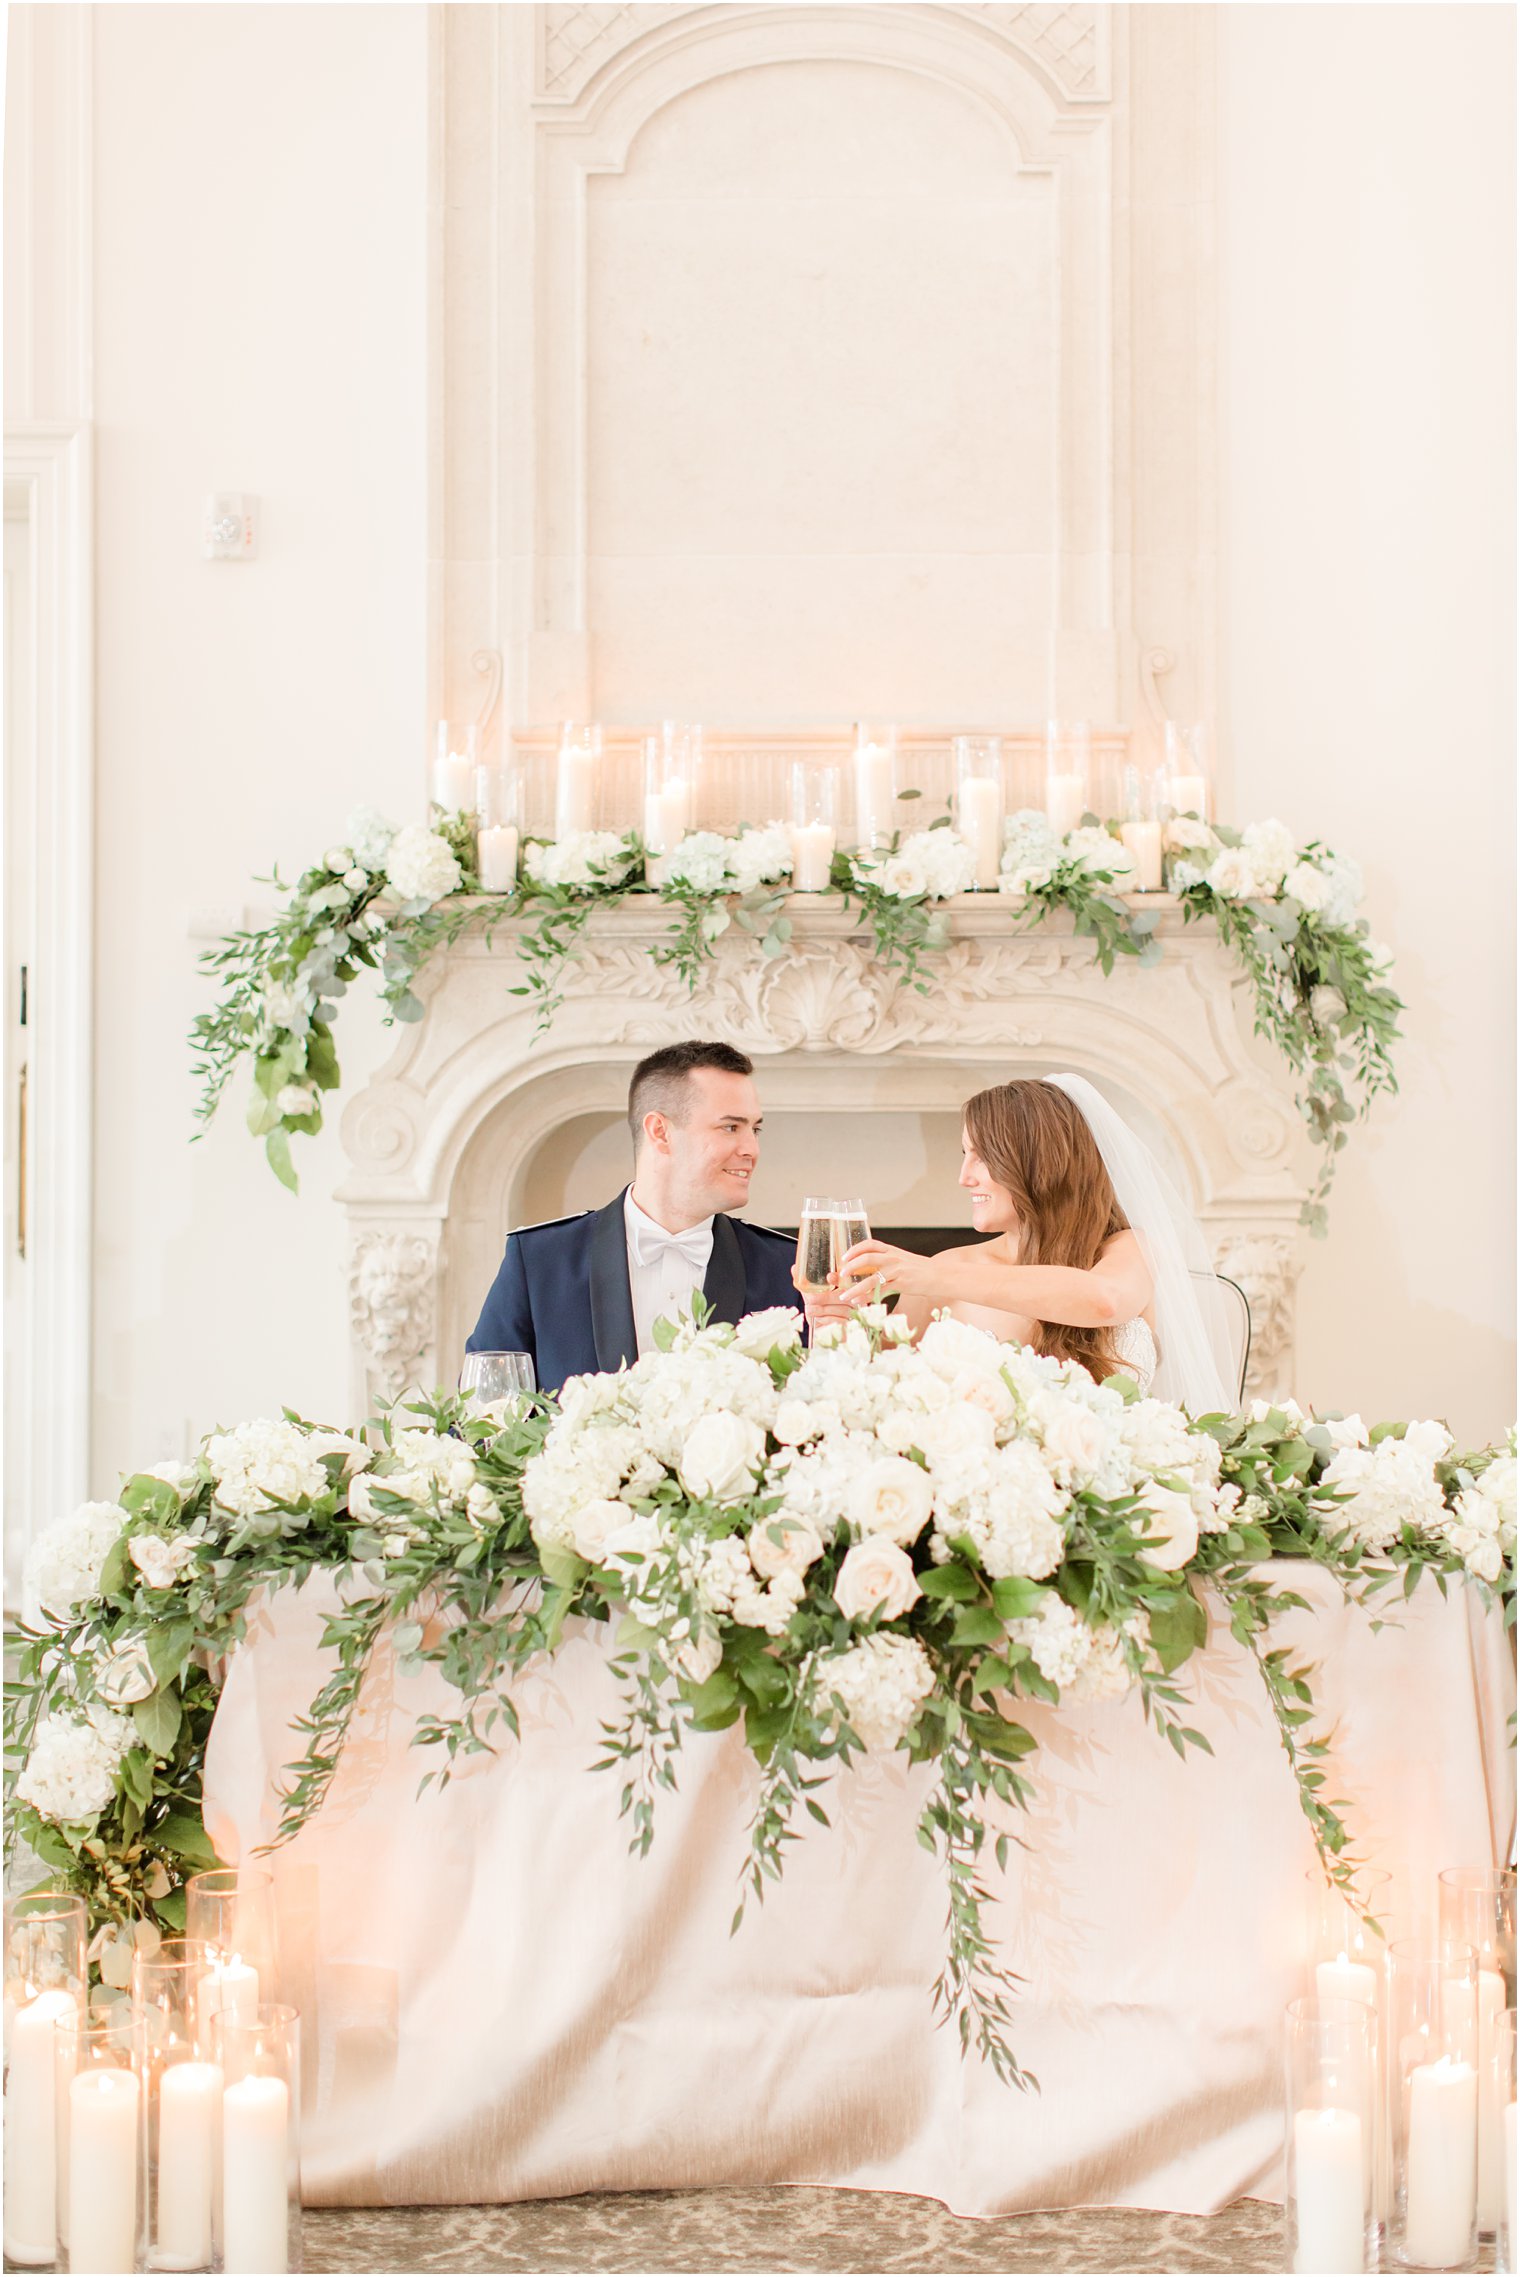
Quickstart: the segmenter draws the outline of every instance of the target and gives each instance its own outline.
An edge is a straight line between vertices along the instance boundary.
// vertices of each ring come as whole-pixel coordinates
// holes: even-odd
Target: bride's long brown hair
[[[1022,1265],[1040,1264],[1090,1270],[1096,1265],[1109,1238],[1128,1228],[1093,1133],[1077,1105],[1060,1087],[1040,1080],[1018,1080],[980,1092],[964,1105],[963,1120],[968,1142],[995,1182],[1011,1192],[1017,1223],[1017,1262]],[[1080,1364],[1100,1382],[1119,1367],[1108,1329],[1035,1321],[1032,1340],[1036,1351]]]

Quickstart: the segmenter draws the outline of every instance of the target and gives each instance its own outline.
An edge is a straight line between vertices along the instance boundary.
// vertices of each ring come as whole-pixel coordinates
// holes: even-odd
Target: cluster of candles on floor
[[[172,2271],[280,2272],[300,2267],[299,2022],[296,2010],[268,2000],[276,1972],[272,1881],[267,1872],[220,1869],[192,1877],[185,1889],[187,1935],[134,1946],[130,1986],[90,1995],[87,1979],[87,1916],[82,1898],[44,1888],[7,1901],[5,1916],[5,2126],[4,2251],[12,2266],[89,2273]]]
[[[836,849],[884,848],[896,834],[916,827],[918,787],[903,783],[896,729],[860,722],[848,765],[797,759],[790,768],[790,824],[794,891],[826,891]],[[475,824],[480,885],[488,892],[509,892],[516,880],[524,826],[524,767],[515,760],[481,764],[477,727],[440,721],[431,781],[431,802],[441,815],[464,815]],[[1152,769],[1123,766],[1115,821],[1133,861],[1135,891],[1162,890],[1164,825],[1171,815],[1210,816],[1207,730],[1167,723],[1163,762]],[[698,824],[703,755],[702,727],[669,721],[641,741],[643,792],[638,824],[655,885],[670,854]],[[1009,770],[1000,736],[967,734],[953,738],[955,786],[951,818],[974,855],[976,890],[996,889],[1009,809]],[[569,723],[562,730],[554,771],[554,836],[558,842],[608,825],[602,730]],[[1044,736],[1043,808],[1053,830],[1063,837],[1095,811],[1092,729],[1083,723],[1051,722]]]
[[[1460,2270],[1475,2266],[1480,2236],[1494,2239],[1497,2269],[1516,2271],[1516,1938],[1514,1868],[1450,1868],[1438,1876],[1439,1928],[1434,1939],[1401,1938],[1390,1912],[1391,1875],[1362,1873],[1354,1902],[1311,1875],[1309,1995],[1291,2004],[1286,2018],[1287,2222],[1290,2268],[1297,2273],[1354,2273],[1378,2268],[1380,2258],[1411,2270]]]

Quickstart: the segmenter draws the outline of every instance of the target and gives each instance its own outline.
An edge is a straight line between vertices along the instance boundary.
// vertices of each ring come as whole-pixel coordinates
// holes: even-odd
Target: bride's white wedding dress
[[[1148,1395],[1158,1367],[1159,1357],[1156,1340],[1148,1322],[1142,1317],[1138,1317],[1115,1326],[1111,1337],[1113,1355],[1135,1379],[1142,1396]]]

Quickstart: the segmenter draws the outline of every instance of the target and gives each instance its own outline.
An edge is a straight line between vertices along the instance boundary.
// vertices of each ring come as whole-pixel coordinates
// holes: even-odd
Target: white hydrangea
[[[635,860],[621,834],[588,830],[551,843],[529,842],[522,862],[530,883],[550,888],[587,888],[594,885],[619,882],[629,874]]]
[[[750,829],[728,842],[727,861],[728,876],[734,890],[748,894],[763,884],[776,883],[790,874],[792,861],[790,833],[781,823],[772,823],[761,829]]]
[[[1093,874],[1110,876],[1118,885],[1134,873],[1135,863],[1127,848],[1102,826],[1080,827],[1067,835],[1064,848],[1065,858]]]
[[[317,1439],[286,1419],[256,1419],[207,1440],[205,1454],[213,1478],[215,1502],[224,1511],[247,1522],[324,1495],[330,1484]]]
[[[689,832],[664,859],[664,874],[669,882],[686,886],[698,895],[718,895],[729,887],[729,843],[718,832]]]
[[[1004,831],[1005,843],[1000,867],[999,890],[1007,895],[1015,896],[1049,883],[1064,856],[1061,842],[1043,811],[1025,809],[1007,818]]]
[[[1238,847],[1221,849],[1205,875],[1210,890],[1227,899],[1272,898],[1277,894],[1295,858],[1294,841],[1284,825],[1274,819],[1248,826]]]
[[[992,1451],[974,1447],[935,1473],[936,1530],[931,1540],[931,1553],[939,1563],[948,1559],[950,1537],[968,1538],[984,1571],[994,1579],[1016,1576],[1041,1580],[1056,1570],[1064,1553],[1064,1535],[1058,1519],[1066,1504],[1036,1446],[1020,1439]]]
[[[1093,1652],[1093,1634],[1072,1607],[1052,1591],[1045,1597],[1037,1614],[1004,1624],[1011,1641],[1027,1649],[1044,1679],[1065,1694],[1085,1669]]]
[[[92,1819],[113,1800],[118,1767],[137,1737],[131,1719],[106,1709],[95,1709],[87,1721],[65,1713],[46,1714],[37,1724],[28,1758],[17,1782],[16,1794],[45,1817],[61,1823]]]
[[[37,1607],[44,1616],[66,1621],[80,1606],[99,1599],[101,1572],[106,1558],[129,1520],[124,1508],[113,1502],[86,1502],[70,1515],[51,1521],[29,1548],[25,1561],[23,1585],[26,1605]]]
[[[409,825],[396,832],[385,855],[385,875],[393,892],[408,909],[423,910],[458,888],[463,875],[455,855],[443,837],[423,825]]]
[[[552,1426],[542,1450],[523,1468],[522,1501],[534,1540],[541,1549],[572,1547],[577,1512],[590,1500],[622,1500],[621,1490],[646,1452],[637,1430],[608,1416],[580,1428],[561,1415]]]
[[[373,1498],[376,1490],[430,1507],[436,1497],[439,1509],[452,1510],[464,1505],[477,1480],[476,1464],[468,1446],[464,1441],[423,1428],[397,1430],[392,1437],[389,1458],[382,1458],[383,1468],[354,1479],[349,1491],[349,1510],[353,1518],[387,1524],[393,1517],[380,1513]]]
[[[827,1656],[818,1667],[815,1682],[820,1703],[836,1698],[852,1730],[870,1753],[888,1753],[900,1746],[934,1688],[934,1671],[923,1646],[915,1639],[888,1633],[867,1637],[843,1653]]]
[[[136,1475],[149,1477],[172,1486],[182,1500],[192,1491],[199,1477],[196,1464],[170,1459],[157,1464],[146,1466]]]
[[[1451,1436],[1439,1422],[1411,1423],[1402,1437],[1384,1437],[1376,1446],[1344,1445],[1334,1453],[1315,1491],[1320,1526],[1330,1535],[1348,1533],[1353,1541],[1376,1551],[1390,1546],[1404,1525],[1439,1534],[1446,1523],[1446,1506],[1433,1466],[1451,1452]],[[1332,1489],[1349,1498],[1336,1504],[1319,1498]]]
[[[378,872],[384,869],[387,853],[396,834],[396,826],[370,805],[359,805],[350,816],[346,828],[348,843],[355,862],[367,872]],[[338,864],[334,861],[330,866],[337,868]]]

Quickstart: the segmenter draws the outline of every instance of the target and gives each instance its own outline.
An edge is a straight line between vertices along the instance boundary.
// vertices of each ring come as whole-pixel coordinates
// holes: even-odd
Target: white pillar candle
[[[5,2100],[4,2253],[20,2265],[45,2265],[56,2259],[55,2028],[58,2021],[75,2019],[78,2007],[73,1995],[60,1989],[45,1991],[14,2013]]]
[[[216,2141],[220,2123],[222,2074],[218,2065],[188,2060],[165,2069],[160,2079],[156,2222],[153,2240],[153,2265],[164,2270],[198,2270],[209,2266],[212,2248],[212,2215]]]
[[[661,790],[645,795],[644,836],[646,849],[655,856],[669,853],[678,845],[689,827],[691,804],[690,788],[684,780],[673,777]]]
[[[1086,796],[1082,776],[1074,773],[1053,773],[1046,778],[1046,814],[1052,830],[1062,837],[1079,826],[1086,807]]]
[[[202,2054],[209,2056],[212,2051],[210,2024],[213,2016],[223,2012],[237,2022],[253,2022],[260,2000],[260,1985],[257,1968],[234,1957],[229,1960],[215,1960],[206,1970],[197,1992],[197,2038]]]
[[[1332,2108],[1298,2110],[1294,2119],[1296,2234],[1293,2268],[1302,2277],[1334,2277],[1337,2272],[1358,2273],[1365,2271],[1366,2207],[1365,2162],[1361,2119],[1355,2112]]]
[[[1495,2233],[1499,2224],[1504,2186],[1504,2147],[1502,2139],[1502,2093],[1495,2060],[1497,2020],[1507,2006],[1504,1980],[1496,1971],[1481,1969],[1478,1978],[1477,2052],[1479,2076],[1478,2155],[1478,2218],[1481,2231]]]
[[[1160,891],[1163,877],[1161,832],[1159,823],[1146,820],[1121,821],[1119,837],[1135,862],[1135,887],[1141,891]]]
[[[796,826],[792,829],[793,889],[800,892],[820,892],[828,890],[837,834],[829,823],[816,822]]]
[[[477,863],[482,889],[488,892],[508,892],[515,886],[517,875],[519,836],[517,829],[510,825],[483,827],[478,834]]]
[[[1317,1963],[1315,1970],[1316,1994],[1319,1999],[1346,1999],[1376,2008],[1378,1995],[1377,1971],[1369,1965],[1352,1961],[1343,1952],[1336,1960]]]
[[[1200,819],[1207,819],[1207,781],[1202,775],[1179,775],[1170,777],[1168,789],[1170,802],[1177,813],[1196,813]]]
[[[277,2077],[251,2074],[225,2088],[222,2100],[224,2269],[229,2273],[281,2273],[288,2267],[288,2153],[289,2097],[285,2082]]]
[[[1477,2074],[1474,2066],[1446,2058],[1413,2068],[1405,2087],[1409,2098],[1404,2253],[1409,2262],[1428,2269],[1450,2268],[1467,2261],[1475,2211],[1477,2131]]]
[[[448,752],[435,759],[432,774],[432,798],[435,805],[447,813],[471,811],[475,803],[475,764],[467,754]]]
[[[593,751],[567,745],[559,751],[556,784],[556,839],[563,840],[576,834],[593,830],[596,826],[598,759]]]
[[[1520,2111],[1512,2099],[1503,2108],[1501,2116],[1508,2238],[1511,2264],[1520,2256],[1520,2239],[1517,2235],[1517,2146],[1517,2131],[1520,2127]]]
[[[863,845],[888,842],[896,829],[894,763],[893,754],[887,746],[869,742],[856,746],[855,757],[856,818],[858,840]]]
[[[997,886],[1002,837],[1003,800],[1001,783],[991,777],[969,776],[959,785],[956,802],[956,827],[973,854],[975,887],[983,891]]]
[[[68,2231],[69,2267],[78,2277],[120,2277],[134,2268],[138,2217],[139,2122],[140,2090],[136,2074],[124,2068],[80,2070],[70,2082],[68,2105],[69,2147]]]

